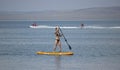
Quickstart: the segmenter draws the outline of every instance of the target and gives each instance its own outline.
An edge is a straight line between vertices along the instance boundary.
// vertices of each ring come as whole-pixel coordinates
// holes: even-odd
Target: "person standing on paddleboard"
[[[59,30],[59,26],[56,26],[55,31],[55,46],[53,50],[55,51],[58,45],[60,49],[60,53],[62,51],[60,38],[62,35],[63,34],[60,34]]]

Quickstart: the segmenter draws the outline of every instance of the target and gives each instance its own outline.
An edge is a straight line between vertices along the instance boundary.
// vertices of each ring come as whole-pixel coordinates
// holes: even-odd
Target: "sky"
[[[0,11],[40,11],[53,10],[57,10],[55,11],[60,10],[69,10],[82,9],[86,8],[99,7],[109,7],[116,6],[120,6],[120,0],[0,0]]]

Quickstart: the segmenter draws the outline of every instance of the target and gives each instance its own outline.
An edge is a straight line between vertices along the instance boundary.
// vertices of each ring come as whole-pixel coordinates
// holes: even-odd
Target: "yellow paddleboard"
[[[37,52],[36,53],[36,54],[41,55],[73,55],[73,52],[47,52],[39,51]]]

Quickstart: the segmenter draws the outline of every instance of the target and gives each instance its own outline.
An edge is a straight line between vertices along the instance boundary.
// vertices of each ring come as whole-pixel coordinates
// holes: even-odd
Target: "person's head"
[[[58,31],[59,31],[59,26],[56,26],[55,30]]]

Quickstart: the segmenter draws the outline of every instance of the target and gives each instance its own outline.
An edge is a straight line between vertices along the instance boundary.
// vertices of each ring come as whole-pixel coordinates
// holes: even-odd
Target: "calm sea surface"
[[[0,70],[120,70],[120,21],[0,21]],[[54,42],[55,38],[54,33],[54,28],[50,28],[51,26],[54,27],[57,25],[64,27],[62,30],[64,34],[72,48],[71,52],[75,52],[73,56],[55,56],[41,55],[37,55],[36,52],[39,51],[53,51]],[[64,40],[64,38],[61,38],[62,46],[62,50],[65,51],[70,51]],[[46,26],[42,28],[30,28],[31,24],[32,24],[35,23],[40,26]],[[79,25],[83,23],[84,27],[82,29]],[[59,50],[58,48],[57,51]]]

